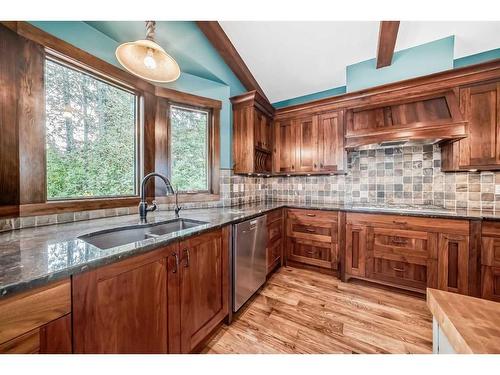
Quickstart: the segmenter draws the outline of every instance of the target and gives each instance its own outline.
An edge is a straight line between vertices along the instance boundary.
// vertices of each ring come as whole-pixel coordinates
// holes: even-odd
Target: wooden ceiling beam
[[[268,101],[267,97],[237,51],[220,25],[217,21],[197,21],[198,26],[234,73],[245,87],[249,91],[255,90]]]
[[[376,67],[377,69],[391,65],[395,47],[398,32],[400,21],[381,21],[380,23],[377,53],[377,62]]]

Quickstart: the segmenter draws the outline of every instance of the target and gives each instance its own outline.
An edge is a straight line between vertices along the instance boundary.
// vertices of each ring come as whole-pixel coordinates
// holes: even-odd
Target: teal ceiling
[[[190,21],[156,21],[156,40],[167,52],[176,59],[183,73],[187,73],[213,81],[225,84],[233,88],[241,89],[242,85],[194,22]],[[137,40],[145,38],[145,22],[141,21],[84,21],[89,25],[119,43]]]

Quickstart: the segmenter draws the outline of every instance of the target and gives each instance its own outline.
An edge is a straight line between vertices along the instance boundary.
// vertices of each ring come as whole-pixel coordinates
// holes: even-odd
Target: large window
[[[172,183],[176,189],[182,192],[208,192],[210,179],[209,172],[210,159],[209,148],[210,112],[181,106],[172,105],[170,108],[170,141],[171,169]]]
[[[46,141],[47,199],[68,199],[104,197],[131,196],[136,194],[137,154],[137,96],[132,92],[59,61],[46,59],[45,70],[46,110]]]

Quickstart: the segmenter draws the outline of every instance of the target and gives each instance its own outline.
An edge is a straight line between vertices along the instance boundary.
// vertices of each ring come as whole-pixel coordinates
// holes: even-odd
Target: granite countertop
[[[22,229],[0,233],[0,298],[54,281],[137,254],[148,251],[211,229],[219,228],[225,225],[242,221],[280,207],[301,208],[357,212],[386,213],[404,215],[466,219],[485,219],[500,220],[500,212],[456,211],[433,207],[401,206],[372,206],[352,204],[314,204],[279,202],[265,202],[240,207],[236,207],[184,210],[180,213],[182,218],[204,221],[208,223],[196,227],[106,250],[102,250],[77,238],[82,235],[102,230],[138,224],[138,214],[131,215]],[[149,214],[148,222],[158,222],[173,219],[175,214],[171,211],[162,211]]]

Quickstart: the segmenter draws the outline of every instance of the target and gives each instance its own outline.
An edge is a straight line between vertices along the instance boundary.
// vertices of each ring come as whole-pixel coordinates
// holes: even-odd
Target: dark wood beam
[[[376,65],[377,69],[391,65],[395,47],[400,21],[381,21],[380,23],[378,44],[377,53],[377,63]]]
[[[235,74],[248,91],[254,90],[258,91],[261,96],[268,100],[263,91],[257,82],[241,57],[220,25],[217,21],[197,21],[198,26]]]

